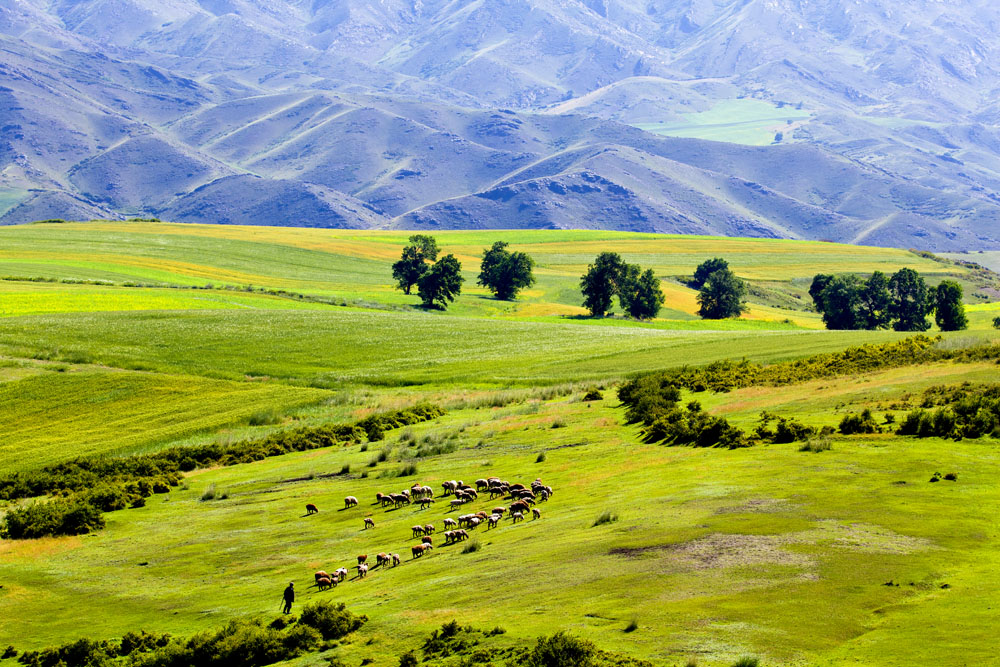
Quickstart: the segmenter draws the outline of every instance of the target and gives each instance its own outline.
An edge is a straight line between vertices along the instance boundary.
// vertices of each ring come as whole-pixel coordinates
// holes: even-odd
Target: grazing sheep
[[[419,504],[421,509],[425,509],[435,502],[432,498],[423,497],[418,500],[418,504]]]
[[[506,511],[505,507],[499,506],[501,507],[496,507],[492,509],[492,514],[500,515],[502,517]]]
[[[520,512],[527,512],[530,508],[527,502],[523,500],[519,500],[510,505],[508,511],[509,513]]]
[[[426,551],[433,549],[433,545],[427,544],[422,544],[416,545],[411,548],[412,558],[418,558],[422,556]]]
[[[481,522],[480,517],[474,515],[468,522],[468,526],[473,529],[477,527]]]
[[[364,578],[367,574],[369,569],[367,564],[362,564],[358,566],[358,578]]]
[[[515,483],[515,484],[509,486],[511,492],[525,490],[526,488],[523,484]]]
[[[497,527],[501,517],[495,514],[489,517],[488,522],[488,529]]]
[[[465,501],[461,499],[457,499],[455,500],[451,500],[450,502],[450,506],[453,507],[459,507],[463,505]]]
[[[403,494],[391,494],[391,498],[394,504],[397,508],[405,504],[410,504],[410,498]]]
[[[390,560],[390,556],[384,552],[380,552],[376,557],[376,568],[389,564]]]
[[[391,556],[393,568],[401,563],[401,558],[398,553],[392,553]]]
[[[372,518],[370,517],[365,517],[364,520],[364,529],[366,530],[369,528],[374,528],[375,524]]]
[[[443,533],[445,540],[445,545],[449,544],[453,541],[454,535],[454,531],[446,531]]]
[[[359,567],[367,561],[368,556],[366,555],[357,555],[357,560]]]
[[[306,505],[306,509],[307,515],[311,515],[317,513],[318,513],[318,509],[315,505],[310,503]]]
[[[433,538],[429,536],[425,536],[421,538],[422,543],[425,544],[433,544]]]
[[[424,526],[424,532],[426,535],[430,535],[434,533],[435,529],[434,525],[430,524],[428,524]]]
[[[446,481],[441,484],[443,491],[443,495],[448,496],[449,492],[453,492],[458,486],[458,483],[455,481]]]
[[[478,479],[475,483],[477,490],[482,490],[488,488],[489,484],[488,480],[484,479]]]
[[[378,504],[384,504],[386,499],[386,495],[380,492],[376,492],[376,499],[375,503]]]
[[[334,584],[331,578],[327,577],[323,577],[316,580],[318,590],[323,591],[332,588]]]
[[[318,583],[320,579],[325,578],[330,578],[330,575],[326,572],[322,570],[318,570],[314,575],[314,577],[317,583]]]
[[[523,514],[520,512],[515,512],[510,516],[512,516],[513,522],[515,524],[519,521],[523,521],[524,519]]]
[[[432,498],[434,494],[432,487],[426,485],[421,487],[421,491],[422,495],[426,498]]]
[[[416,525],[411,528],[413,538],[423,534],[424,530],[422,525]]]
[[[389,505],[394,503],[394,501],[390,494],[378,494],[381,498],[380,502],[382,507],[385,507]]]
[[[344,499],[345,505],[345,509],[347,509],[358,505],[358,501],[354,496],[349,496]]]
[[[334,576],[341,582],[347,579],[349,573],[347,568],[342,567],[335,570]]]
[[[460,529],[455,531],[455,537],[456,541],[460,541],[469,539],[468,533],[464,529]]]
[[[541,512],[540,510],[536,508],[532,508],[532,512],[533,520],[541,518]]]

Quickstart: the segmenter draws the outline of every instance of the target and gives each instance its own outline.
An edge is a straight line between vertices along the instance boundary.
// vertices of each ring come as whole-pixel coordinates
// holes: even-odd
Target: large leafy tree
[[[397,284],[397,288],[403,290],[405,294],[410,294],[413,285],[417,284],[420,278],[428,269],[428,263],[436,260],[439,250],[435,238],[427,235],[416,234],[409,237],[410,244],[403,249],[401,259],[392,265],[392,274]]]
[[[700,306],[698,313],[703,319],[720,319],[738,317],[747,310],[745,303],[746,285],[728,269],[722,269],[712,273],[699,292],[697,299]]]
[[[417,282],[418,292],[425,308],[438,308],[443,309],[459,295],[464,278],[461,274],[461,264],[454,255],[450,254],[444,256],[423,273]]]
[[[603,317],[611,308],[613,296],[618,293],[618,289],[627,270],[627,266],[619,254],[611,252],[605,252],[598,255],[593,264],[589,265],[587,273],[582,276],[580,284],[584,299],[583,304],[594,317]]]
[[[822,297],[822,293],[825,288],[834,277],[833,275],[825,274],[816,274],[809,289],[809,293],[813,301],[817,312],[822,313],[827,309]]]
[[[619,292],[620,303],[629,316],[641,320],[652,319],[657,315],[665,300],[661,287],[661,282],[655,275],[652,269],[648,269],[640,274],[638,265],[628,265],[624,273]]]
[[[713,258],[703,262],[696,268],[691,286],[697,289],[702,288],[711,275],[717,271],[728,269],[728,262],[721,258]]]
[[[859,277],[852,275],[841,275],[831,277],[819,295],[819,303],[822,308],[822,316],[827,328],[842,330],[859,329],[864,327],[864,317],[861,306],[865,284]]]
[[[951,280],[944,280],[936,288],[933,295],[935,303],[935,319],[937,324],[942,331],[952,331],[967,329],[967,321],[963,302],[962,304],[963,288],[959,283]]]
[[[928,287],[921,276],[914,269],[904,268],[893,274],[889,281],[890,302],[889,312],[893,320],[893,328],[897,331],[925,331],[930,328],[930,324],[926,319],[933,305]]]
[[[888,286],[888,279],[881,271],[875,271],[866,282],[860,294],[859,313],[861,328],[872,330],[886,328],[891,324],[890,307],[891,297]]]
[[[498,299],[505,300],[513,300],[519,291],[534,284],[535,280],[533,274],[534,260],[524,252],[509,252],[507,242],[498,241],[488,250],[484,253],[478,283],[491,290]]]

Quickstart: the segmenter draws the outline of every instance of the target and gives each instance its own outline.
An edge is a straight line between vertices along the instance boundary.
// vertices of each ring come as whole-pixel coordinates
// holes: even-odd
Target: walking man
[[[284,602],[283,613],[287,614],[290,613],[295,596],[294,585],[291,581],[284,591],[283,596]]]

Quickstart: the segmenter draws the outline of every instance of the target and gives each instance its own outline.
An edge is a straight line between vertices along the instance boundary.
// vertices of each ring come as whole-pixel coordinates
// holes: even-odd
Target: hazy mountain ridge
[[[945,249],[999,247],[1000,112],[990,93],[1000,87],[996,32],[1000,10],[978,0],[948,6],[928,0],[856,4],[842,0],[663,0],[648,2],[497,0],[470,2],[301,2],[293,0],[56,0],[19,0],[0,8],[0,185],[0,223],[47,217],[154,215],[185,220],[352,227],[606,227],[652,231],[791,236]],[[712,108],[715,101],[748,96],[802,105],[814,115],[788,129],[790,145],[760,148],[655,136],[620,123],[677,119]]]

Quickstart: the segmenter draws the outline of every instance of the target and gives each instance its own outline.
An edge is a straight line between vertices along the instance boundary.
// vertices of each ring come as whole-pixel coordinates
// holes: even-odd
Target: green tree
[[[405,294],[410,294],[412,287],[428,269],[427,261],[432,262],[436,260],[439,249],[434,237],[426,235],[416,234],[409,237],[410,245],[405,247],[402,252],[401,259],[392,265],[392,274],[397,284],[397,288],[403,290]]]
[[[484,253],[478,283],[491,290],[498,299],[505,300],[513,300],[519,291],[534,284],[535,280],[533,274],[534,260],[524,252],[511,252],[507,250],[508,244],[499,240],[488,250]]]
[[[443,257],[429,268],[418,280],[418,292],[425,308],[438,308],[443,309],[459,295],[464,278],[461,274],[461,264],[454,255],[450,254]]]
[[[967,329],[967,321],[963,302],[962,304],[963,288],[959,283],[951,280],[943,280],[934,291],[935,311],[935,319],[937,324],[942,331],[952,331]]]
[[[583,304],[590,312],[593,317],[603,317],[611,308],[613,296],[618,293],[618,289],[626,270],[626,264],[617,253],[605,252],[598,255],[593,264],[589,265],[587,273],[582,276],[580,284],[584,299]]]
[[[809,293],[814,302],[815,310],[820,313],[824,312],[826,308],[822,298],[822,292],[829,283],[834,277],[833,275],[823,274],[816,274],[809,289]]]
[[[931,327],[926,318],[933,305],[929,291],[923,279],[914,269],[904,268],[896,272],[889,280],[889,290],[891,298],[889,308],[889,312],[893,320],[893,328],[897,331],[925,331]]]
[[[818,297],[823,308],[822,313],[823,319],[828,329],[844,330],[859,329],[864,327],[864,320],[861,310],[861,302],[865,284],[859,277],[852,275],[832,276]]]
[[[711,275],[717,271],[729,269],[727,261],[721,258],[713,258],[703,262],[696,268],[691,285],[694,289],[699,289],[703,287]]]
[[[1000,316],[994,318],[992,322],[993,328],[998,329],[1000,329]]]
[[[745,301],[746,287],[743,281],[736,277],[734,273],[728,269],[724,269],[713,272],[699,292],[697,299],[700,306],[698,313],[703,319],[721,319],[740,316],[746,309]]]
[[[657,315],[665,300],[661,287],[661,282],[655,275],[652,269],[648,269],[640,274],[638,265],[627,265],[619,292],[619,297],[622,308],[627,312],[630,317],[641,320],[652,319]]]
[[[887,277],[881,271],[875,271],[865,284],[860,296],[859,313],[862,328],[873,330],[887,328],[891,322],[889,308],[891,299],[889,290]]]

